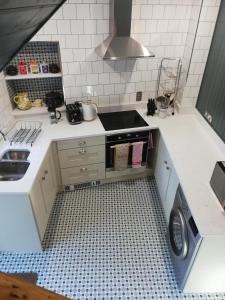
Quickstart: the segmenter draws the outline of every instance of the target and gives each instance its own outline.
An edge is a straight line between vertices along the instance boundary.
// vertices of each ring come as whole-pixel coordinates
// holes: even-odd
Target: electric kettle
[[[94,120],[97,116],[97,105],[94,103],[93,103],[89,100],[85,102],[81,102],[82,106],[83,118],[83,120],[88,121]]]

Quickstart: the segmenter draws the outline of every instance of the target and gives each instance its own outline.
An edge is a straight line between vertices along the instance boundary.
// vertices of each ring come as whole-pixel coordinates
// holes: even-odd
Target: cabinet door
[[[178,178],[175,170],[170,163],[169,169],[170,167],[171,169],[170,177],[169,179],[167,191],[166,196],[164,204],[163,202],[165,216],[168,224],[169,222],[170,212],[171,212],[175,197],[176,192],[179,184],[179,180]]]
[[[36,224],[37,224],[40,237],[40,241],[41,240],[43,239],[47,224],[48,220],[48,216],[46,208],[45,203],[42,192],[42,189],[39,180],[37,180],[34,184],[31,191],[30,196],[30,200],[32,204],[33,211],[35,216]]]
[[[202,82],[197,103],[197,108],[214,129],[220,136],[225,141],[223,134],[223,126],[225,122],[225,87],[224,83],[225,71],[225,45],[224,41],[225,33],[225,1],[221,1],[220,11],[218,17],[211,46]],[[208,120],[207,115],[210,115]]]
[[[46,210],[48,215],[50,214],[55,198],[57,190],[56,183],[55,179],[54,181],[55,175],[51,164],[51,160],[48,154],[45,160],[44,159],[43,167],[41,173],[40,183],[43,197],[45,202]]]
[[[161,137],[160,136],[159,142],[157,158],[155,172],[155,177],[157,185],[161,199],[162,202],[164,202],[166,197],[167,190],[168,184],[170,178],[171,170],[168,165],[168,154],[164,143]]]

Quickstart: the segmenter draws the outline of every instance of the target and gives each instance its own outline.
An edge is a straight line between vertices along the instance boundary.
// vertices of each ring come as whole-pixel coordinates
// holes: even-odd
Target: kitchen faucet
[[[4,133],[0,130],[0,134],[1,134],[4,140],[5,141],[6,141],[6,137]]]

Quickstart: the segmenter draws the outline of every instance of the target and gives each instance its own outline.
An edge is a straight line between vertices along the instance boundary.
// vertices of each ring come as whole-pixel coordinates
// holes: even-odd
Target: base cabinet
[[[0,195],[0,251],[21,252],[36,252],[42,250],[40,237],[37,225],[35,220],[31,203],[28,194],[7,193],[7,194]]]
[[[62,185],[70,185],[83,183],[98,180],[105,178],[105,136],[99,136],[97,137],[93,137],[82,139],[60,141],[57,143],[58,149],[58,154],[61,172]]]
[[[161,200],[161,202],[167,222],[169,222],[169,220],[170,212],[172,208],[175,195],[179,182],[179,180],[175,170],[164,142],[161,136],[160,136],[159,140],[158,151],[155,170],[155,178],[159,192]]]

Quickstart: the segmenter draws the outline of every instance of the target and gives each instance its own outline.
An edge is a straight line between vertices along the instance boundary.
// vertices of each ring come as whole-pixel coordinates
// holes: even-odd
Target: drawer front
[[[94,180],[104,179],[105,177],[105,166],[104,162],[99,164],[95,164],[77,167],[68,168],[64,169],[61,170],[62,177],[62,181],[63,185],[74,184],[91,181]]]
[[[59,151],[59,155],[60,167],[63,168],[69,168],[67,167],[86,165],[99,163],[104,162],[105,162],[105,147],[104,145],[100,145],[98,146],[86,147],[63,150]]]
[[[83,138],[67,140],[62,141],[58,141],[57,144],[58,150],[68,149],[81,147],[85,147],[99,145],[104,145],[105,143],[105,136],[99,136],[95,137]]]

